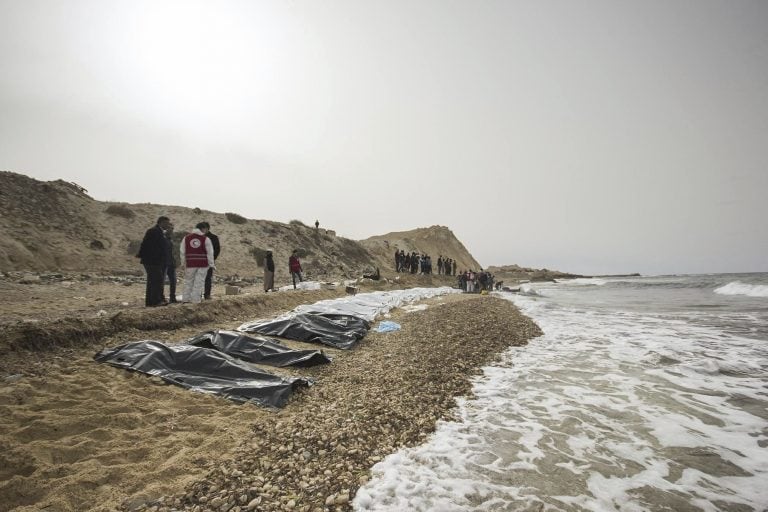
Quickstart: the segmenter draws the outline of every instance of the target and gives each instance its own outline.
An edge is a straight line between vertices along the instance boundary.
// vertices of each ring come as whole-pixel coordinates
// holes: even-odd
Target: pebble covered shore
[[[402,325],[402,330],[388,333],[371,332],[353,351],[335,352],[333,364],[301,370],[301,374],[315,379],[315,386],[299,394],[284,408],[274,413],[270,420],[253,424],[250,436],[231,454],[207,463],[207,475],[178,493],[150,502],[124,501],[123,510],[218,512],[266,511],[348,511],[356,490],[368,480],[370,468],[384,457],[404,447],[421,444],[434,429],[438,420],[450,417],[456,397],[471,394],[471,378],[509,346],[521,345],[542,333],[537,325],[523,315],[508,301],[490,296],[451,295],[422,311],[394,313],[394,319]]]

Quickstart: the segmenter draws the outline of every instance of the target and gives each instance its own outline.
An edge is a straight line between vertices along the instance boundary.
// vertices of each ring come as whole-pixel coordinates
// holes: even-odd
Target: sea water
[[[458,421],[442,422],[426,444],[390,455],[372,469],[372,480],[358,490],[353,506],[359,511],[768,511],[768,274],[718,275],[585,279],[556,283],[522,285],[521,293],[499,293],[539,324],[545,333],[525,346],[513,348],[474,382],[474,397],[459,401]],[[482,343],[482,332],[466,343]]]

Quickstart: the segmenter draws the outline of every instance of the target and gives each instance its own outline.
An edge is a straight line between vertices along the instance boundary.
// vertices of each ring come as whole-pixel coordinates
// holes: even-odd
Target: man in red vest
[[[202,301],[205,279],[209,268],[215,268],[214,261],[214,251],[212,242],[206,235],[208,228],[205,221],[197,224],[195,229],[183,238],[180,248],[181,260],[186,264],[182,301],[187,302],[198,303]]]
[[[298,278],[299,282],[303,282],[302,269],[298,255],[298,250],[293,250],[291,255],[289,258],[289,270],[292,277],[294,290],[296,287],[296,279]]]

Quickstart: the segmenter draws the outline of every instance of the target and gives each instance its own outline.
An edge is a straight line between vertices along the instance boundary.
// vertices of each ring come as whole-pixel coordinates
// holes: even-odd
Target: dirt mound
[[[0,227],[6,235],[6,242],[0,245],[0,270],[22,269],[29,270],[44,270],[70,267],[77,261],[86,260],[90,251],[88,235],[96,230],[92,220],[95,201],[86,194],[84,189],[78,185],[61,181],[41,182],[15,173],[1,172],[0,177]]]

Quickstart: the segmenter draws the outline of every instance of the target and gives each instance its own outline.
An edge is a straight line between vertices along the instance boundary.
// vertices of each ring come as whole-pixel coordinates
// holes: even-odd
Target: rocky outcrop
[[[391,270],[394,264],[394,253],[396,249],[430,255],[433,262],[433,272],[437,272],[436,265],[439,256],[455,259],[457,263],[457,272],[468,269],[479,270],[481,266],[449,228],[438,225],[401,232],[395,232],[368,238],[360,242],[369,252],[381,268]]]
[[[559,279],[569,279],[587,276],[568,273],[547,269],[539,269],[523,267],[516,265],[505,265],[503,266],[491,266],[486,269],[494,275],[496,282],[503,281],[509,284],[526,281],[534,282],[541,281],[553,281]]]

